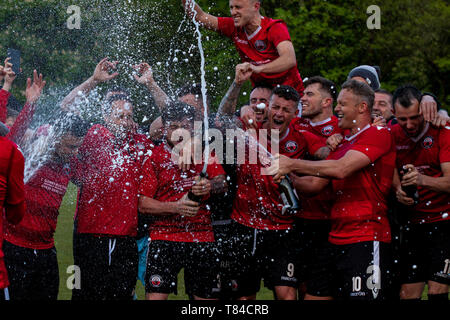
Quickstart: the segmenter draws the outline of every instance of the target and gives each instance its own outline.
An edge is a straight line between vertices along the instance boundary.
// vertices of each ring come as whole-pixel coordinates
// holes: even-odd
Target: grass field
[[[55,245],[57,250],[59,267],[60,279],[59,300],[71,300],[71,290],[67,288],[66,283],[71,274],[67,274],[67,268],[73,264],[72,242],[73,236],[73,216],[75,211],[76,197],[76,187],[72,184],[70,184],[61,206],[55,237]],[[184,291],[184,286],[183,275],[181,271],[178,281],[178,295],[170,295],[168,299],[177,300],[187,300],[188,298]],[[257,294],[257,299],[264,300],[272,300],[273,298],[272,292],[262,287],[261,291]],[[144,299],[144,289],[141,283],[139,281],[136,291],[139,300]]]

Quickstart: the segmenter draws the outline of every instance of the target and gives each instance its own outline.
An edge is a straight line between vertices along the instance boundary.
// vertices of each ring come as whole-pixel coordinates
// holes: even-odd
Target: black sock
[[[428,300],[431,301],[448,301],[448,293],[445,293],[441,294],[428,294]]]

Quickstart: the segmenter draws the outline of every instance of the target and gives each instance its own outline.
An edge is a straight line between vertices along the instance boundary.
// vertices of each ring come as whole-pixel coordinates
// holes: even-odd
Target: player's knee
[[[286,287],[275,287],[275,291],[277,299],[278,300],[295,300],[297,299],[296,292],[296,288]]]
[[[422,292],[422,288],[420,288],[416,286],[402,286],[401,290],[400,291],[400,299],[404,300],[415,299],[419,299],[421,296]]]
[[[448,285],[442,284],[435,282],[429,282],[428,285],[428,294],[431,295],[444,294],[449,292],[449,288]]]

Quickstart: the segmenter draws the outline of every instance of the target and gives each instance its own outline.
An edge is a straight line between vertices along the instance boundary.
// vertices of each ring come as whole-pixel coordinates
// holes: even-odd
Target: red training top
[[[140,188],[140,194],[147,197],[163,202],[174,202],[180,200],[192,187],[195,179],[202,171],[204,165],[197,165],[193,168],[187,171],[183,171],[171,159],[171,150],[165,142],[154,149],[151,157],[145,161],[143,169],[143,177]],[[214,242],[214,236],[211,221],[210,212],[204,204],[202,204],[197,214],[192,217],[183,216],[176,214],[168,216],[154,216],[156,217],[150,226],[150,236],[151,240],[176,241],[181,242]],[[209,179],[225,174],[221,165],[215,163],[207,165],[207,173]]]
[[[137,232],[138,192],[141,173],[141,165],[146,153],[151,145],[145,136],[134,134],[130,134],[126,140],[119,140],[106,128],[100,125],[95,125],[90,128],[83,141],[78,154],[80,164],[75,173],[76,178],[81,186],[78,196],[76,217],[78,233],[85,233],[106,235],[135,236]]]
[[[344,179],[336,179],[332,180],[333,189],[336,199],[331,212],[332,225],[329,240],[333,244],[342,245],[368,241],[390,242],[390,227],[387,215],[387,199],[391,188],[395,166],[395,145],[388,129],[368,125],[352,137],[346,137],[343,142],[335,151],[331,153],[328,159],[335,160],[342,158],[351,149],[365,154],[372,163]]]
[[[278,44],[284,41],[291,41],[287,26],[284,21],[271,19],[266,17],[261,17],[261,26],[251,35],[248,36],[244,28],[236,28],[232,17],[218,17],[218,28],[220,33],[232,39],[241,57],[242,62],[248,62],[255,65],[261,65],[269,63],[279,58],[277,48]],[[271,85],[274,87],[279,84],[288,85],[296,89],[302,95],[304,90],[303,83],[297,65],[287,70],[279,73],[268,74],[266,73],[252,74],[251,79],[253,85],[259,82],[263,82]]]
[[[334,200],[331,184],[329,185],[319,194],[313,197],[305,197],[299,194],[300,199],[302,204],[301,208],[298,212],[298,217],[305,219],[318,220],[326,220],[330,219],[331,210]],[[339,128],[337,117],[333,116],[323,121],[314,123],[306,118],[297,118],[293,120],[294,129],[298,131],[305,130],[313,134],[317,137],[323,140],[325,145],[327,138],[334,134],[338,133],[343,135],[343,130]]]
[[[2,250],[3,236],[3,220],[6,216],[6,220],[17,222],[21,220],[25,212],[23,175],[24,171],[24,159],[22,154],[16,145],[4,137],[0,137],[0,223],[0,289],[7,287],[9,285],[6,268],[3,259],[4,255]],[[8,206],[15,206],[14,209],[8,208]]]
[[[405,164],[413,164],[418,170],[422,174],[432,177],[442,177],[443,173],[441,167],[441,163],[450,162],[450,127],[449,123],[445,128],[437,128],[427,123],[421,133],[416,138],[408,137],[399,124],[392,126],[392,132],[395,140],[397,151],[397,169],[400,171]],[[428,223],[449,220],[445,213],[450,213],[450,198],[448,193],[441,192],[437,192],[419,186],[419,203],[412,210],[411,222],[416,223]]]
[[[51,161],[46,163],[38,169],[28,181],[25,186],[25,193],[27,208],[27,213],[19,224],[15,225],[10,223],[6,223],[4,232],[5,240],[19,246],[34,249],[49,249],[54,247],[54,235],[56,228],[60,205],[66,192],[67,186],[71,178],[69,163],[65,165],[57,162]]]
[[[290,229],[295,218],[293,215],[282,215],[282,209],[284,205],[281,198],[279,190],[279,185],[274,182],[272,175],[263,175],[261,172],[264,166],[258,157],[256,164],[252,164],[248,161],[244,164],[239,164],[237,168],[237,189],[232,212],[231,218],[239,223],[251,228],[269,230],[283,230]],[[279,153],[294,159],[303,158],[308,154],[315,154],[319,148],[325,146],[323,142],[310,133],[305,131],[300,132],[295,130],[291,124],[285,137],[280,137],[279,148]],[[267,151],[271,152],[270,143],[269,138]]]

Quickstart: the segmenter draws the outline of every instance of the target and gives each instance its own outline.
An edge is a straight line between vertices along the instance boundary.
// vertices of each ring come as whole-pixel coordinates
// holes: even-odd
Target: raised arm
[[[116,72],[111,74],[110,72],[116,68],[117,61],[113,62],[108,61],[108,58],[103,58],[97,65],[94,71],[93,75],[80,85],[71,91],[63,100],[61,104],[61,108],[66,111],[70,111],[71,107],[74,103],[77,97],[80,93],[85,96],[100,83],[108,81],[116,77],[119,74]]]
[[[278,50],[279,57],[273,61],[266,64],[258,65],[252,65],[253,72],[258,73],[266,73],[270,74],[275,73],[279,73],[287,70],[295,66],[296,66],[296,58],[295,51],[293,45],[291,41],[286,40],[279,43],[277,47],[277,52]]]
[[[156,82],[153,77],[153,73],[151,67],[148,63],[143,62],[138,65],[132,67],[137,71],[138,74],[134,75],[135,80],[139,83],[145,85],[152,95],[159,110],[162,110],[167,104],[170,100],[164,91],[160,88]]]
[[[217,31],[218,31],[218,19],[217,17],[212,15],[205,12],[192,0],[181,0],[182,4],[186,13],[191,19],[195,16],[195,20],[199,23],[204,27],[210,30]]]
[[[361,152],[354,150],[350,150],[345,155],[345,156],[337,160],[330,160],[312,161],[296,159],[292,159],[282,155],[275,156],[275,161],[269,169],[268,173],[274,175],[274,181],[280,181],[282,177],[289,173],[294,172],[298,174],[318,177],[332,179],[343,179],[370,164],[370,160],[369,157]]]
[[[25,95],[26,97],[26,103],[13,125],[8,134],[7,137],[8,138],[16,143],[18,143],[23,137],[31,122],[34,115],[36,103],[41,95],[42,91],[46,84],[46,82],[43,78],[42,74],[38,75],[36,70],[34,70],[33,75],[33,83],[29,77],[27,80]]]

